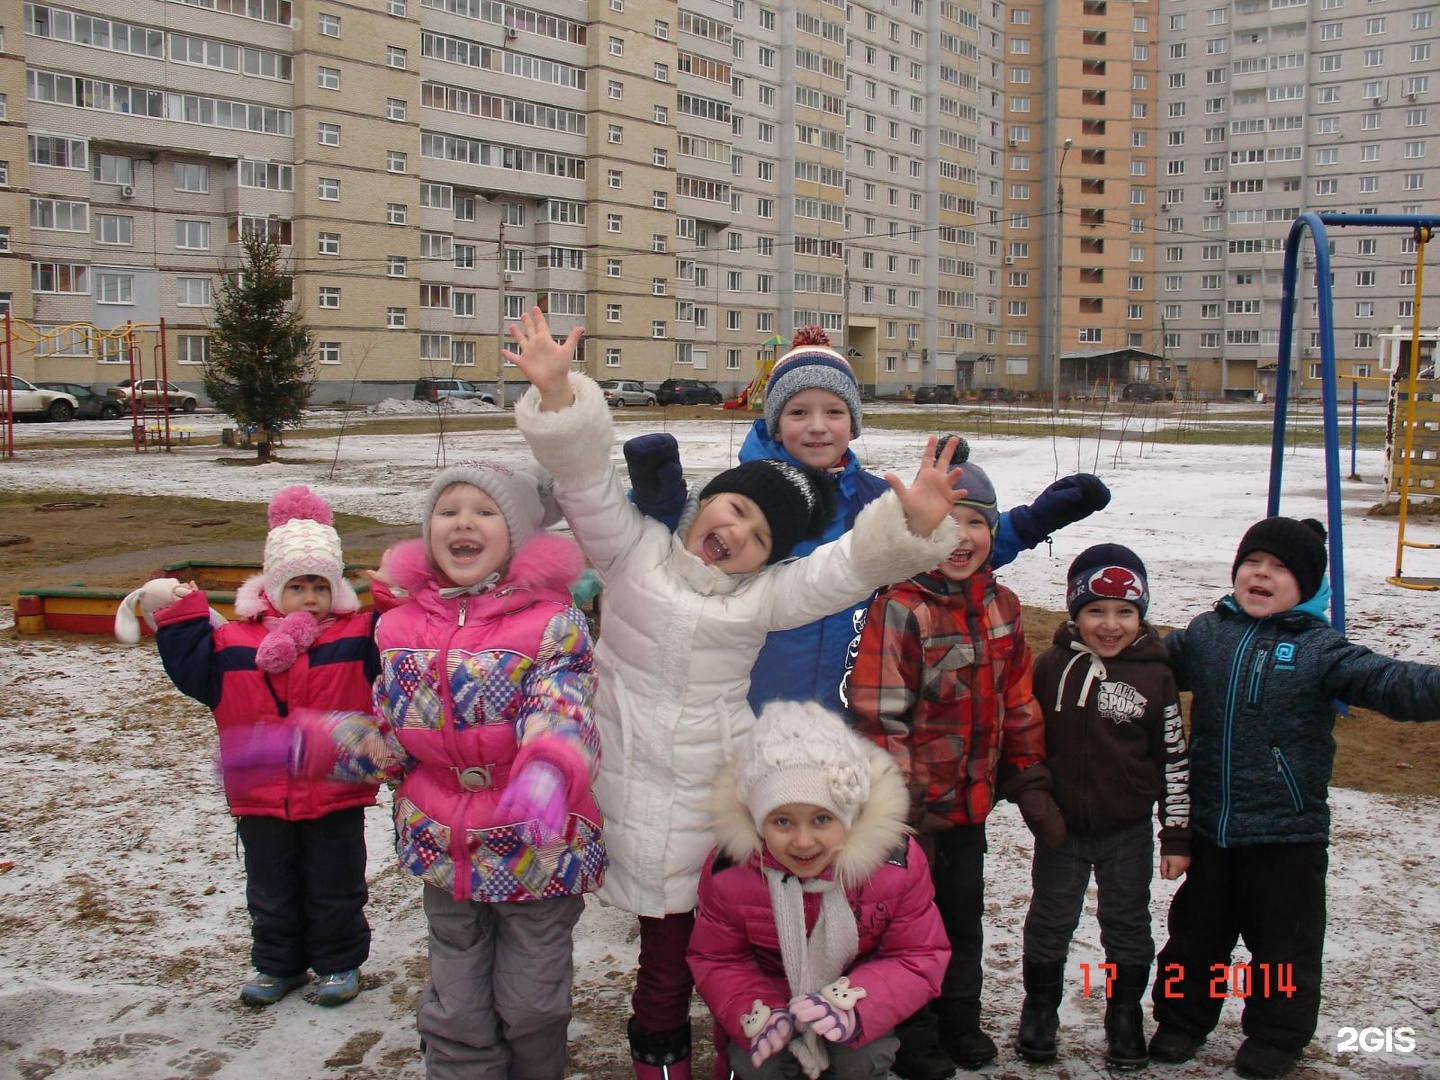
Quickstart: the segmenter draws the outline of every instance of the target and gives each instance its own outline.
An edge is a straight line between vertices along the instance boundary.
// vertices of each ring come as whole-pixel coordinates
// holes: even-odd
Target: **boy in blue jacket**
[[[1192,862],[1168,912],[1169,940],[1159,955],[1152,999],[1157,1029],[1149,1045],[1150,1058],[1171,1064],[1188,1061],[1218,1021],[1225,993],[1211,993],[1217,973],[1227,969],[1238,937],[1251,952],[1242,1025],[1245,1036],[1233,1064],[1243,1078],[1279,1078],[1290,1072],[1317,1027],[1326,909],[1329,821],[1327,798],[1335,751],[1333,732],[1337,699],[1405,721],[1440,719],[1440,667],[1394,660],[1350,642],[1328,624],[1325,531],[1318,521],[1273,517],[1257,522],[1242,538],[1232,568],[1234,592],[1167,639],[1167,649],[1179,688],[1193,691],[1191,726]]]

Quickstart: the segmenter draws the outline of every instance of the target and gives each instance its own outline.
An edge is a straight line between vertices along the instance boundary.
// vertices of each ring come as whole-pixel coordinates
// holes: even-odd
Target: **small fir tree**
[[[204,390],[217,409],[233,418],[237,425],[258,432],[257,456],[268,458],[271,442],[282,428],[298,426],[316,380],[316,363],[311,350],[311,333],[299,314],[293,296],[293,277],[285,265],[281,245],[268,237],[245,234],[242,238],[243,262],[237,273],[222,276],[213,316],[211,352],[203,373]]]

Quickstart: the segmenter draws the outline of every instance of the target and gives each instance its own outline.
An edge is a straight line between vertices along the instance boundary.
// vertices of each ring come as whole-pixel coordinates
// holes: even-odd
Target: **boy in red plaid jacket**
[[[929,851],[937,902],[953,949],[940,997],[895,1029],[902,1043],[892,1071],[906,1080],[940,1080],[959,1066],[973,1070],[996,1058],[996,1045],[980,1026],[980,1011],[985,821],[1000,793],[1017,801],[1028,825],[1044,843],[1059,845],[1064,829],[1045,768],[1043,718],[1032,691],[1032,658],[1021,628],[1021,604],[1013,592],[996,582],[989,564],[998,515],[995,489],[982,469],[967,461],[956,487],[967,491],[952,512],[960,526],[960,544],[938,568],[883,590],[872,603],[847,682],[848,702],[862,733],[891,751],[909,785],[912,823]]]

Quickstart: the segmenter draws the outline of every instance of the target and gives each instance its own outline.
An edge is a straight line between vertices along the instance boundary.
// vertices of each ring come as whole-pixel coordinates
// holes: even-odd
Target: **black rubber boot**
[[[1117,965],[1111,985],[1111,994],[1106,1006],[1105,1027],[1107,1039],[1106,1059],[1108,1064],[1120,1069],[1138,1069],[1148,1064],[1149,1058],[1144,1032],[1142,1001],[1149,982],[1150,965]]]
[[[1043,962],[1024,957],[1022,970],[1025,993],[1015,1045],[1017,1052],[1028,1061],[1042,1063],[1053,1061],[1057,1054],[1058,1009],[1063,996],[1064,974],[1064,962]]]
[[[891,1071],[904,1080],[946,1080],[954,1074],[957,1063],[940,1047],[937,1017],[928,1004],[895,1026],[895,1034],[900,1044]]]
[[[958,1001],[941,1001],[936,1004],[939,1025],[941,1046],[960,1069],[977,1070],[995,1060],[998,1051],[994,1040],[981,1028],[979,999]]]

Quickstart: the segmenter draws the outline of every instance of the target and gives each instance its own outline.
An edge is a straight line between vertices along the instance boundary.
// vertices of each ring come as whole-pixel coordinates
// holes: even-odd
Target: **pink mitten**
[[[864,989],[850,986],[848,977],[841,977],[819,991],[794,998],[790,1003],[789,1008],[798,1026],[812,1031],[831,1042],[846,1043],[857,1035],[859,1025],[854,1006],[868,994]]]
[[[768,1059],[787,1045],[795,1032],[795,1025],[790,1012],[785,1006],[771,1011],[761,1000],[755,999],[750,1012],[743,1017],[741,1025],[742,1031],[749,1040],[750,1059],[757,1069]]]
[[[563,775],[555,766],[543,761],[532,761],[512,777],[497,805],[497,813],[518,821],[537,821],[544,835],[561,835],[567,816],[566,788]]]
[[[220,732],[220,768],[228,780],[260,782],[298,773],[304,753],[305,740],[301,731],[284,724],[262,724],[241,728],[226,728]]]
[[[257,649],[255,659],[256,665],[260,670],[270,674],[276,674],[288,670],[299,656],[309,648],[319,634],[319,625],[311,611],[298,610],[285,615],[276,628],[267,634]]]

